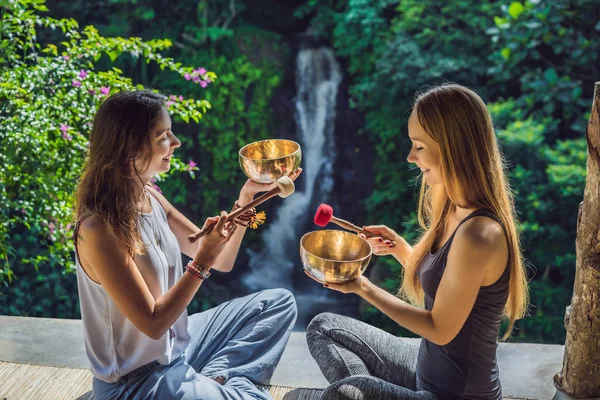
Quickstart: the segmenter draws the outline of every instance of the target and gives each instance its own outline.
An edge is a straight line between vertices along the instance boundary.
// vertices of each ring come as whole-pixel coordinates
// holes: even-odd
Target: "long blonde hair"
[[[508,297],[504,312],[510,323],[503,339],[510,336],[516,320],[522,318],[527,311],[528,299],[527,278],[517,229],[513,195],[506,176],[503,158],[497,143],[490,113],[482,99],[472,90],[458,84],[447,84],[425,91],[417,96],[414,106],[419,122],[426,132],[439,146],[444,185],[427,186],[423,181],[421,185],[418,212],[418,221],[424,232],[414,247],[405,267],[400,294],[415,304],[423,305],[424,295],[423,289],[417,277],[417,270],[425,256],[437,240],[442,238],[452,206],[471,209],[487,209],[496,215],[504,227],[508,244],[510,276]]]

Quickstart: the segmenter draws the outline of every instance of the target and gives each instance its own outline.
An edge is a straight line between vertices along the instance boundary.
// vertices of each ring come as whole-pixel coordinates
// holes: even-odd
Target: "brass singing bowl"
[[[307,233],[300,239],[300,255],[305,270],[316,279],[321,282],[334,283],[344,283],[354,279],[368,267],[372,253],[371,245],[365,240],[355,234],[338,230],[320,230]]]
[[[302,154],[300,145],[294,141],[282,139],[272,139],[254,142],[246,145],[239,150],[239,160],[241,168],[245,175],[255,182],[268,184],[273,182],[282,176],[288,176],[299,168],[301,160]]]

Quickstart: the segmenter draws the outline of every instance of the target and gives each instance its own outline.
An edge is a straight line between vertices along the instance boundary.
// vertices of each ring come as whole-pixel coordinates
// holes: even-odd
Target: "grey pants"
[[[321,400],[358,400],[366,399],[389,400],[437,400],[436,396],[430,392],[419,390],[416,375],[416,367],[418,347],[377,328],[351,318],[330,313],[316,315],[307,328],[307,338],[309,349],[324,375],[331,385],[324,391]]]
[[[297,314],[296,304],[293,295],[285,289],[271,289],[230,301],[210,310],[189,316],[188,328],[192,338],[183,356],[168,365],[161,365],[156,362],[141,367],[128,374],[115,383],[106,383],[94,377],[93,386],[95,399],[154,399],[207,400],[271,400],[268,391],[257,388],[255,384],[268,384],[286,345]],[[221,385],[212,378],[225,377],[225,384]]]

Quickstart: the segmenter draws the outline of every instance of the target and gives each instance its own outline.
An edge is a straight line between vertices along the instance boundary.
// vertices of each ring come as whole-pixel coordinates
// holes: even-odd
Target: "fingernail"
[[[383,239],[381,238],[379,238],[379,242],[383,242]]]
[[[322,285],[327,288],[329,287],[329,285],[325,284]]]

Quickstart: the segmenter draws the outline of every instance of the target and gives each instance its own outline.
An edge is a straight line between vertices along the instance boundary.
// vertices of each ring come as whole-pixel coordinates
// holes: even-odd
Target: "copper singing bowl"
[[[293,141],[281,139],[271,139],[251,143],[243,147],[239,152],[239,160],[242,171],[252,180],[259,183],[272,183],[282,176],[288,176],[299,168],[301,160],[302,154],[300,145]]]
[[[355,234],[337,230],[320,230],[305,234],[300,241],[300,253],[304,269],[315,278],[321,282],[336,283],[348,282],[356,278],[360,272],[364,272],[370,261],[372,253],[371,245],[365,240]]]

